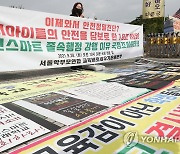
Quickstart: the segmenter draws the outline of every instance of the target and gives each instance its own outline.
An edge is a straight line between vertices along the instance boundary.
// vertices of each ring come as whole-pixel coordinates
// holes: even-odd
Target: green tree
[[[163,17],[159,18],[143,19],[141,14],[139,17],[135,17],[137,18],[129,23],[130,24],[139,25],[143,25],[143,30],[146,35],[150,33],[162,33],[164,28],[164,19]]]

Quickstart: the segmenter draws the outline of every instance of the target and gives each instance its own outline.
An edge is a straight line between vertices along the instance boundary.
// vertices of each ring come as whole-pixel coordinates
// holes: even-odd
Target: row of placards
[[[178,102],[180,94],[179,81],[171,82],[180,76],[166,75],[157,75],[142,73],[135,73],[132,77],[140,81],[144,78],[148,78],[148,81],[153,80],[158,81],[167,80],[169,84],[166,88],[162,88],[166,84],[162,84],[161,90],[149,93],[136,100],[126,103],[132,99],[151,91],[144,88],[129,87],[121,84],[122,78],[129,80],[132,76],[118,76],[111,74],[88,72],[83,71],[65,75],[11,84],[1,84],[1,123],[2,127],[0,152],[13,148],[16,145],[20,144],[46,134],[50,132],[62,129],[62,131],[53,134],[29,145],[15,151],[14,153],[41,153],[45,152],[54,153],[72,152],[77,153],[85,152],[90,153],[94,152],[101,153],[108,150],[108,153],[122,153],[131,152],[138,149],[142,151],[166,152],[170,151],[175,152],[170,146],[178,146],[179,128],[178,114],[179,110]],[[59,125],[50,123],[47,119],[51,119],[58,122]],[[26,129],[20,127],[21,122],[28,127]],[[166,144],[167,141],[168,145],[166,149],[161,148]],[[142,123],[142,119],[146,122],[148,123]],[[164,138],[158,138],[159,135]],[[32,133],[34,129],[36,133]],[[140,141],[137,143],[137,138]],[[158,145],[159,142],[164,142]],[[134,141],[130,139],[135,138]],[[28,113],[33,111],[33,113]]]
[[[114,77],[116,76],[107,74],[90,72],[77,72],[75,73],[65,75],[28,81],[17,83],[1,84],[1,102],[2,106],[1,123],[2,127],[1,140],[1,144],[0,152],[4,151],[14,147],[16,145],[18,145],[42,135],[79,122],[90,116],[92,116],[115,105],[123,103],[140,95],[150,91],[146,89],[141,89],[128,87],[117,83],[113,83],[101,82],[93,83],[93,82]],[[103,100],[98,99],[98,88],[96,91],[96,97],[92,98],[92,91],[89,94],[89,96],[82,97],[81,93],[77,94],[70,94],[76,92],[78,88],[70,88],[70,87],[79,86],[78,90],[79,92],[91,88],[92,90],[96,88],[99,87],[99,91],[103,87],[107,90],[100,93],[104,96],[108,94],[110,90],[114,89],[111,93],[112,95],[115,91],[120,92],[124,91],[124,97],[118,97],[118,95],[114,95],[114,98],[110,97]],[[30,135],[21,139],[20,136],[25,136],[18,130],[10,130],[11,128],[18,127],[19,123],[23,123],[27,126],[27,130],[30,134],[31,129],[36,129],[36,125],[43,129],[44,133],[36,133],[37,135]],[[60,126],[52,124],[46,120],[47,118],[59,122]],[[129,91],[136,92],[129,98],[130,95],[125,91]],[[4,107],[7,111],[13,113],[7,113],[3,112]],[[23,133],[26,133],[26,130],[22,130]],[[59,91],[63,89],[67,91],[61,91]],[[48,127],[45,125],[48,124]],[[10,132],[5,131],[9,130]],[[3,121],[5,118],[5,122]]]
[[[66,129],[48,136],[38,141],[14,151],[10,154],[25,153],[32,153],[37,154],[45,152],[54,153],[64,153],[68,152],[73,153],[127,153],[132,153],[140,151],[148,153],[178,153],[179,149],[179,129],[180,131],[178,116],[179,118],[179,101],[180,87],[179,82],[175,82],[160,90],[151,93],[145,96],[132,101],[127,104],[120,106],[104,112],[96,116],[74,125]],[[157,140],[157,137],[161,137],[161,139]],[[134,140],[131,139],[132,136]]]

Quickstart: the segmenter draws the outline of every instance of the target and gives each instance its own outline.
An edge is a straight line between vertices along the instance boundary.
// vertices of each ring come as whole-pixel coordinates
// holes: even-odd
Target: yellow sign
[[[165,1],[163,0],[143,0],[143,19],[153,18],[160,17],[164,17],[164,7]]]
[[[17,100],[23,99],[29,97],[54,91],[56,91],[84,84],[90,83],[107,79],[111,78],[116,77],[116,75],[110,74],[100,73],[89,71],[81,71],[83,72],[78,72],[69,74],[51,77],[45,78],[40,79],[36,80],[27,81],[16,83],[0,84],[0,104]]]
[[[85,153],[90,154],[94,153],[103,154],[109,154],[116,153],[120,154],[137,153],[149,153],[153,154],[158,153],[178,153],[180,144],[178,141],[180,128],[179,115],[180,90],[180,86],[176,83],[172,83],[172,84],[160,90],[151,93],[145,96],[118,107],[112,109],[92,118],[70,127],[57,133],[51,135],[33,143],[19,149],[9,154],[25,154],[29,153],[37,154],[45,152],[50,153],[58,154],[59,153]]]
[[[180,72],[166,72],[162,74],[173,75],[180,75]]]

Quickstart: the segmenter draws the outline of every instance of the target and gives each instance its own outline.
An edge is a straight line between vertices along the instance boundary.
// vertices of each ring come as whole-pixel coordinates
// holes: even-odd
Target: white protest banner
[[[98,63],[102,63],[115,60],[131,58],[141,56],[143,55],[143,27],[134,25],[106,21],[102,21],[55,14],[34,11],[4,7],[0,7],[0,72],[7,71],[27,70],[34,69],[40,69],[78,65],[82,65]]]

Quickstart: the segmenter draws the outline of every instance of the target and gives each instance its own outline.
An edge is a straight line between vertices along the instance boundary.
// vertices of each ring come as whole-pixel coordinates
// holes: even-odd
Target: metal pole
[[[165,21],[165,0],[164,1],[164,23]]]

